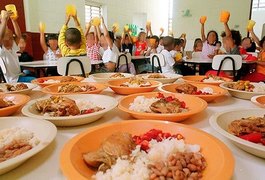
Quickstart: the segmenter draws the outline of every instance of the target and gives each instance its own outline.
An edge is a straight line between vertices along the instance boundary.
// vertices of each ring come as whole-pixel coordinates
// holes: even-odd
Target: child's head
[[[158,47],[159,41],[159,37],[155,35],[153,37],[152,35],[149,39],[150,43],[150,47],[153,49]]]
[[[81,39],[81,35],[80,31],[76,28],[68,28],[65,33],[65,41],[68,47],[72,49],[79,49],[81,45],[82,40]]]
[[[226,51],[230,51],[232,49],[236,46],[240,46],[241,42],[241,36],[240,32],[235,30],[231,30],[232,38],[226,37],[226,33],[224,31],[221,35],[221,36],[223,40],[223,45],[226,50]]]
[[[121,49],[121,36],[119,35],[117,36],[116,37],[114,43],[118,49]]]
[[[58,35],[56,34],[49,34],[47,38],[47,43],[48,45],[51,49],[52,50],[54,51],[58,49]]]
[[[219,41],[217,41],[216,44],[216,49],[220,49],[222,45],[223,44]]]
[[[214,45],[215,47],[215,45],[218,40],[218,35],[216,31],[212,30],[208,32],[207,37],[207,41],[210,45]]]
[[[88,47],[92,47],[95,43],[95,39],[94,32],[91,32],[87,34],[86,39],[87,45]]]
[[[106,50],[108,48],[108,44],[105,37],[103,33],[102,33],[100,37],[100,44],[102,48]],[[114,36],[114,35],[112,31],[108,31],[110,39],[111,39],[114,44],[114,39],[115,41]]]
[[[147,41],[146,40],[146,33],[144,32],[140,32],[138,36],[138,40],[141,42]]]
[[[179,51],[181,51],[182,44],[181,39],[177,38],[175,38],[174,41],[174,50]]]
[[[244,37],[242,40],[241,46],[243,47],[241,48],[247,49],[251,47],[252,45],[252,39],[251,41],[250,37]]]
[[[173,50],[174,48],[174,38],[170,36],[167,36],[163,38],[163,42],[164,48],[165,49],[169,51]]]
[[[165,37],[161,36],[159,41],[159,45],[163,46],[163,38]]]
[[[24,52],[26,48],[27,35],[26,34],[22,34],[22,35],[19,41],[18,46],[20,48],[20,52]]]
[[[201,39],[200,38],[196,38],[194,42],[194,47],[193,45],[194,52],[201,52],[202,50],[203,44]]]
[[[13,45],[14,38],[13,37],[13,33],[10,29],[6,28],[3,40],[3,46],[7,49],[11,49]]]
[[[128,45],[130,42],[128,33],[127,35],[126,33],[124,39],[125,37],[124,42],[124,44]]]

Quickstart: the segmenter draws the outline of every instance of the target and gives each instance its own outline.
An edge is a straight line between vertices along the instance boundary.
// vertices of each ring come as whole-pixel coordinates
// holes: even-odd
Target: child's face
[[[124,42],[125,44],[129,44],[130,40],[129,42],[129,38],[130,37],[126,36]]]
[[[146,41],[146,33],[141,33],[139,39],[139,41],[143,42]]]
[[[202,42],[198,42],[197,44],[196,51],[202,51],[203,43]]]
[[[247,38],[243,40],[242,43],[242,47],[245,49],[247,49],[251,47],[251,42],[249,38]]]
[[[48,42],[48,44],[52,50],[57,50],[58,48],[58,40],[54,39],[50,39]]]
[[[174,50],[179,51],[181,51],[181,46],[182,48],[181,43],[180,45],[176,45],[174,49]]]
[[[212,45],[213,44],[215,43],[217,38],[215,33],[214,32],[210,32],[207,38],[208,43]]]
[[[20,39],[18,44],[18,48],[19,47],[21,52],[24,52],[26,47],[26,43],[25,39],[21,38]]]
[[[221,48],[221,44],[220,43],[216,43],[216,49],[220,49]]]
[[[90,47],[94,45],[95,43],[95,39],[94,34],[89,33],[86,38],[87,39],[87,43],[88,47]]]

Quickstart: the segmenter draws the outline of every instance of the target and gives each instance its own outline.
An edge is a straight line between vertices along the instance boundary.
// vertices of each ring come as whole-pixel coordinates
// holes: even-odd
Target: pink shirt
[[[101,47],[97,44],[92,45],[94,46],[88,47],[87,45],[86,49],[87,47],[87,55],[90,59],[90,60],[94,61],[92,60],[96,61],[94,60],[100,60],[101,58],[99,52],[99,48]]]
[[[208,43],[206,40],[203,44],[202,50],[202,54],[201,55],[203,59],[211,59],[207,56],[214,53],[216,47],[212,45],[208,44]]]

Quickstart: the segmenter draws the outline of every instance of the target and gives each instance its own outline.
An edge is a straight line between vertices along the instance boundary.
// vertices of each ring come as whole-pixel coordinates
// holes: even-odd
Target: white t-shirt
[[[107,49],[108,50],[105,50],[102,57],[103,63],[106,63],[111,62],[116,63],[118,59],[119,53],[119,51],[117,47],[113,44],[113,46],[111,50],[109,46]]]
[[[0,47],[0,57],[3,62],[4,63],[6,68],[6,72],[4,75],[7,82],[8,83],[16,83],[18,80],[19,76],[21,73],[20,64],[19,66],[19,61],[17,53],[18,50],[19,52],[19,49],[15,42],[13,42],[13,45],[11,49],[9,50],[7,50],[4,46]]]
[[[48,49],[47,53],[45,53],[43,57],[44,57],[44,60],[48,60],[53,61],[58,60],[58,57],[56,57],[56,54],[60,54],[60,49],[58,48],[55,53],[52,51],[50,47],[48,47]]]
[[[156,50],[157,50],[157,53],[161,53],[164,48],[165,47],[159,44]]]
[[[175,60],[173,59],[172,54],[168,51],[164,49],[165,50],[162,50],[160,54],[162,54],[164,56],[165,60],[165,64],[166,65],[162,66],[162,72],[165,73],[174,73],[175,75],[175,72],[173,68],[174,63],[175,65]]]

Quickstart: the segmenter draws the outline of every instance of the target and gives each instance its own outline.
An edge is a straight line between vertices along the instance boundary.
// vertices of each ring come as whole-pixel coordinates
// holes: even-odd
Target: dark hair
[[[173,44],[174,46],[174,38],[170,36],[167,36],[163,38],[163,44],[165,48],[168,48],[172,46]]]
[[[150,39],[155,39],[156,42],[160,42],[158,41],[160,40],[158,36],[154,35],[155,36],[151,36]]]
[[[217,44],[215,43],[219,41],[218,37],[218,33],[216,31],[212,30],[210,30],[207,34],[207,38],[208,40],[208,35],[209,37],[210,33],[214,33],[216,36],[216,40],[213,45],[215,46]]]
[[[201,42],[202,44],[202,42],[201,38],[196,38],[194,42],[193,48],[195,49],[196,48],[198,43]]]
[[[108,31],[109,33],[109,35],[112,41],[114,42],[115,41],[114,34],[112,31]]]
[[[28,35],[26,33],[22,33],[21,38],[25,40],[26,42]]]
[[[222,45],[221,41],[217,41],[216,44],[218,44],[219,43],[222,47]]]
[[[47,38],[48,42],[50,40],[58,40],[58,34],[48,34]]]
[[[235,30],[231,30],[232,38],[237,46],[240,46],[241,44],[242,37],[239,31]]]
[[[164,37],[165,36],[161,36],[159,40],[163,39]]]
[[[66,31],[65,35],[65,39],[69,46],[70,45],[76,45],[81,43],[81,35],[80,31],[76,28],[68,28]]]
[[[260,41],[260,47],[263,48],[262,46],[265,40],[265,35]]]
[[[174,38],[174,46],[175,46],[179,45],[177,46],[181,45],[182,41],[181,43],[181,39],[177,38]]]

